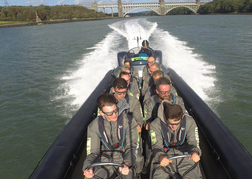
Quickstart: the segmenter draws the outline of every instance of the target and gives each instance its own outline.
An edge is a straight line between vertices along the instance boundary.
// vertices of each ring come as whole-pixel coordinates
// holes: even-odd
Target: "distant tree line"
[[[235,13],[233,12],[240,13],[252,13],[252,0],[214,0],[210,2],[205,4],[206,5],[201,5],[197,13],[201,14],[220,13]],[[167,15],[187,15],[194,14],[194,12],[187,8],[183,7],[178,7],[180,8],[176,8],[168,12]],[[155,14],[155,12],[152,13]]]
[[[201,5],[197,13],[201,14],[220,13],[231,13],[235,12],[242,13],[252,13],[252,0],[212,0],[214,1],[204,4],[206,5]],[[194,12],[187,8],[183,7],[178,7],[180,8],[176,8],[167,13],[167,15],[176,15],[181,14],[185,15],[194,14]]]
[[[20,21],[35,22],[36,20],[36,16],[35,12],[37,12],[38,16],[42,21],[55,20],[75,19],[88,18],[103,18],[107,16],[109,16],[108,15],[102,12],[96,12],[93,10],[88,9],[82,6],[72,5],[49,6],[47,6],[41,5],[39,6],[18,6],[0,7],[0,20],[5,21]]]
[[[179,7],[174,9],[173,9],[166,14],[169,15],[186,15],[195,14],[193,11],[187,8],[183,7]]]
[[[220,13],[252,13],[252,0],[212,0],[214,1],[204,4],[206,5],[201,5],[197,13],[201,14]],[[173,9],[166,14],[167,15],[186,15],[195,14],[193,11],[185,7],[180,7]],[[158,15],[156,12],[152,11],[148,13],[148,11],[146,12],[141,12],[132,14],[132,15],[130,13],[130,16],[138,15],[149,15],[154,16]]]
[[[81,19],[84,18],[103,18],[111,16],[102,12],[95,12],[94,10],[90,10],[82,6],[72,5],[48,6],[41,5],[39,6],[20,6],[0,7],[0,21],[19,21],[36,22],[36,17],[35,12],[37,12],[38,16],[42,21],[57,20]],[[222,13],[230,13],[234,12],[243,13],[252,13],[252,0],[214,0],[201,6],[198,11],[199,14]],[[186,14],[184,15],[194,14],[189,8],[180,7],[172,10],[167,15]],[[153,10],[147,15],[157,15]],[[141,15],[146,15],[145,13]]]
[[[252,0],[213,0],[213,1],[201,6],[200,7],[198,11],[199,14],[203,14],[218,13],[230,13],[234,12],[245,13],[251,13],[252,11]]]

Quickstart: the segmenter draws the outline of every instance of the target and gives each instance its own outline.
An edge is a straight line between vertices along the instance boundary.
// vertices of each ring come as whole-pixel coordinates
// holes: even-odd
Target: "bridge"
[[[111,13],[113,18],[113,8],[117,8],[118,10],[118,17],[124,17],[130,12],[135,9],[142,8],[146,8],[151,10],[157,13],[158,15],[163,16],[167,14],[170,11],[175,8],[182,7],[188,8],[189,9],[195,13],[197,13],[198,10],[201,4],[202,5],[206,3],[207,2],[200,2],[200,0],[196,0],[196,2],[164,2],[164,0],[159,0],[159,2],[155,3],[122,3],[121,0],[118,0],[118,3],[116,4],[101,4],[93,3],[90,5],[81,5],[84,7],[95,10],[97,12],[99,11],[97,10],[103,8],[104,14],[106,9],[111,9]]]

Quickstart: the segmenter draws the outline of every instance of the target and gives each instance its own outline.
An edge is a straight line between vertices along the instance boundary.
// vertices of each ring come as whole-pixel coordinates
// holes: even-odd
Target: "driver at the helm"
[[[148,54],[147,55],[148,57],[152,57],[151,56],[155,57],[155,54],[153,49],[149,47],[149,42],[147,40],[143,40],[142,43],[142,47],[140,51],[139,50],[139,54],[142,53]]]

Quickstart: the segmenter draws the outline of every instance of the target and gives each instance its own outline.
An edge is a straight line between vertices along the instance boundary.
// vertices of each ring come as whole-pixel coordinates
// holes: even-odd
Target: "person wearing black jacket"
[[[142,42],[142,46],[139,52],[139,54],[143,53],[147,54],[148,57],[152,57],[150,56],[155,57],[155,54],[153,49],[149,47],[149,42],[147,40],[143,40]]]

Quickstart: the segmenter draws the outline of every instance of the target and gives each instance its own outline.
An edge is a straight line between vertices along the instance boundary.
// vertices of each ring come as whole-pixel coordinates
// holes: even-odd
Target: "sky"
[[[0,6],[5,6],[5,1],[7,1],[9,5],[10,6],[15,5],[28,6],[32,5],[33,6],[37,6],[42,4],[45,5],[53,6],[58,5],[70,5],[87,4],[91,4],[95,2],[95,1],[99,4],[104,4],[117,3],[117,0],[0,0]],[[126,0],[122,0],[123,3],[132,2],[155,2],[155,0]],[[157,1],[159,0],[156,0]]]
[[[108,4],[117,3],[117,0],[0,0],[0,6],[5,6],[5,1],[7,1],[10,7],[11,6],[28,6],[32,5],[33,6],[46,5],[50,6],[61,5],[73,5],[86,4],[90,4],[96,2],[99,4]],[[127,3],[131,2],[133,3],[150,2],[159,2],[159,0],[122,0],[122,3]],[[181,2],[194,2],[197,0],[165,0],[165,2],[170,2],[174,1]],[[201,0],[203,2],[208,1],[210,0]]]

